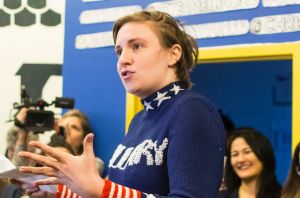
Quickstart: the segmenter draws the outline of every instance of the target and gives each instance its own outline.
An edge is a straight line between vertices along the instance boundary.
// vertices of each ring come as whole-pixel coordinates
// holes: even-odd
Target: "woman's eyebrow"
[[[146,40],[142,38],[138,37],[134,37],[136,38],[132,38],[127,41],[126,44],[130,44],[129,45],[133,43],[138,41],[142,42],[146,42]],[[115,47],[115,51],[121,49],[119,48],[123,48],[119,45],[116,45]]]
[[[139,41],[142,42],[146,42],[146,40],[142,38],[138,37],[134,38],[133,38],[128,41],[129,44]]]
[[[80,130],[80,127],[74,124],[72,124],[69,126],[78,130]]]

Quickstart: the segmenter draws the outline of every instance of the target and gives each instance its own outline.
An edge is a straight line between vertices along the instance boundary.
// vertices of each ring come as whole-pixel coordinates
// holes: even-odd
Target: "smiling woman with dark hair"
[[[228,156],[225,167],[225,177],[224,179],[227,189],[220,192],[219,197],[228,198],[242,198],[246,197],[261,198],[279,198],[280,196],[281,187],[276,178],[275,173],[276,163],[274,154],[270,143],[264,135],[252,128],[239,128],[234,130],[229,138],[227,144],[227,148]]]

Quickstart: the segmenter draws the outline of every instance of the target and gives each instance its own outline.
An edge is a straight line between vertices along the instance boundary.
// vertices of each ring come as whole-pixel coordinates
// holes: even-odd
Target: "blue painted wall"
[[[228,117],[233,121],[236,127],[254,127],[266,135],[269,139],[273,147],[277,160],[277,168],[276,172],[279,179],[283,184],[286,177],[290,165],[291,155],[291,91],[292,87],[291,80],[291,76],[292,70],[291,65],[291,61],[262,61],[258,62],[223,63],[217,64],[200,64],[192,73],[192,80],[194,83],[194,90],[210,98],[219,109]]]

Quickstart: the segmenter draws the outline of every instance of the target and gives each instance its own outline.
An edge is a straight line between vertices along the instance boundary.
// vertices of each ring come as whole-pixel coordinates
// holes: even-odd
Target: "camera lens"
[[[60,126],[59,129],[58,134],[64,136],[65,136],[65,128],[62,126]]]

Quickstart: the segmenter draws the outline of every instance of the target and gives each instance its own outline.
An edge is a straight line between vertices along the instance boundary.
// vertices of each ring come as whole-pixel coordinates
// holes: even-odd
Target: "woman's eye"
[[[115,52],[118,57],[121,55],[122,51],[123,50],[116,50]]]
[[[239,155],[236,153],[233,154],[231,154],[231,157],[235,157]]]
[[[133,43],[133,49],[138,49],[142,47],[143,46],[139,43],[135,43],[134,45]]]
[[[247,150],[243,152],[246,154],[252,153],[252,150]]]

